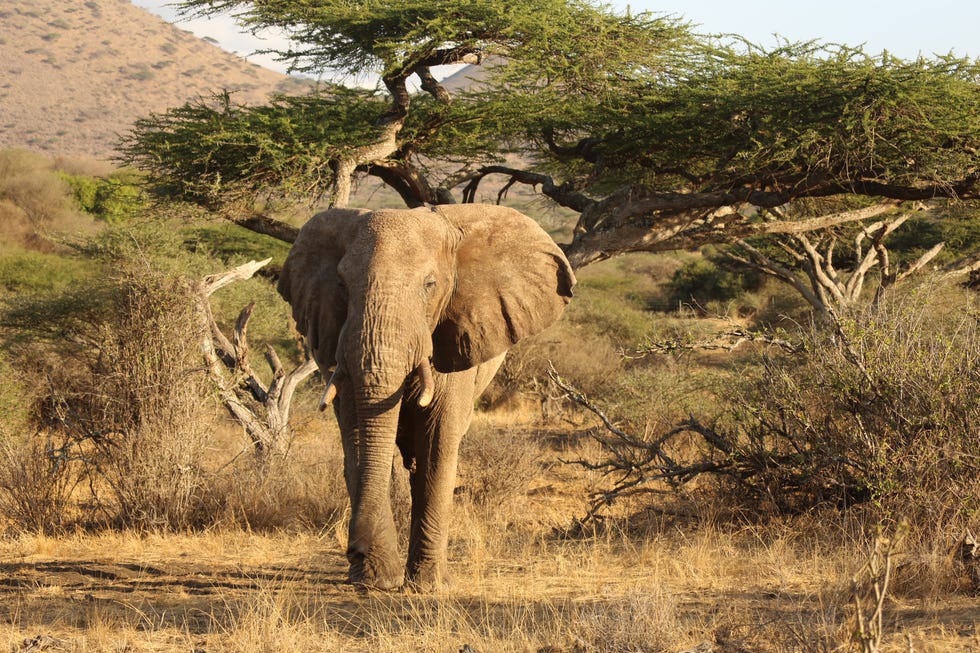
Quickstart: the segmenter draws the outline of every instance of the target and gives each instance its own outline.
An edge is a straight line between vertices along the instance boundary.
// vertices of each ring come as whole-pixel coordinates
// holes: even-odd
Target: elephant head
[[[345,472],[352,508],[348,548],[352,580],[381,588],[400,585],[403,567],[396,562],[395,537],[387,489],[397,436],[405,460],[421,457],[430,485],[413,477],[413,527],[410,545],[409,576],[413,573],[412,551],[418,551],[415,567],[422,568],[429,539],[445,549],[445,536],[426,532],[437,529],[445,499],[429,495],[453,491],[431,481],[434,466],[449,458],[455,477],[455,449],[468,424],[474,398],[482,389],[473,371],[495,360],[493,370],[508,347],[556,321],[570,297],[575,279],[567,260],[551,238],[531,219],[514,210],[496,206],[454,205],[431,208],[367,211],[336,209],[317,214],[302,228],[282,270],[278,290],[292,306],[294,318],[322,372],[333,369],[323,403],[333,403],[345,442]],[[420,435],[404,436],[412,422]]]

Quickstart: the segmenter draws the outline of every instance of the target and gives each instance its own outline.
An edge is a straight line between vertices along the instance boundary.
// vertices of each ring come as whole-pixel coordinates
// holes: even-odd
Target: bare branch
[[[573,185],[567,182],[559,185],[554,182],[553,178],[547,175],[498,165],[481,167],[476,175],[471,178],[469,183],[464,190],[464,202],[472,202],[480,182],[485,177],[492,174],[502,174],[510,176],[512,182],[522,183],[533,186],[540,186],[543,194],[562,206],[581,212],[596,201],[576,190]]]
[[[931,248],[915,261],[909,265],[907,269],[896,277],[895,283],[901,282],[911,275],[916,273],[924,267],[944,249],[946,242],[940,242]]]
[[[652,353],[671,354],[680,351],[732,351],[746,343],[759,343],[778,347],[789,353],[795,354],[804,353],[806,349],[805,343],[791,341],[772,333],[751,331],[734,324],[733,328],[719,333],[710,338],[689,342],[678,339],[670,339],[646,343],[630,352],[622,352],[628,358],[642,358]]]
[[[580,392],[562,379],[551,366],[548,376],[568,399],[588,410],[598,417],[611,437],[603,437],[593,431],[589,434],[602,446],[608,457],[598,463],[582,460],[563,461],[607,474],[618,474],[619,478],[610,490],[596,492],[593,496],[588,514],[577,522],[581,525],[597,520],[600,512],[614,503],[618,498],[644,493],[660,493],[668,490],[649,486],[655,483],[664,483],[675,489],[704,473],[729,473],[733,468],[731,456],[735,451],[733,443],[725,436],[700,423],[692,416],[657,439],[648,440],[637,438],[615,426],[609,418]],[[697,433],[720,460],[709,456],[688,464],[678,463],[665,452],[664,446],[673,439],[685,433]]]
[[[865,208],[799,220],[774,220],[756,221],[737,211],[722,211],[718,209],[748,202],[770,211],[777,207],[755,204],[753,200],[767,199],[752,194],[700,193],[678,194],[657,194],[645,189],[630,188],[613,194],[601,201],[593,201],[583,209],[572,243],[564,249],[573,267],[578,268],[620,253],[643,251],[650,252],[697,248],[705,244],[735,242],[751,237],[772,234],[796,235],[871,218],[893,209],[896,202],[886,201]]]
[[[980,253],[975,253],[958,260],[942,268],[942,274],[943,278],[952,278],[962,276],[972,275],[980,271]]]
[[[203,281],[202,290],[207,298],[216,291],[236,281],[249,279],[261,268],[273,260],[268,258],[261,261],[251,261],[230,270],[224,272],[206,276]]]
[[[284,222],[265,215],[249,211],[242,216],[229,210],[222,210],[221,215],[233,223],[256,233],[268,236],[292,244],[296,239],[298,232],[297,228]]]
[[[238,280],[248,279],[271,259],[259,262],[253,261],[225,272],[206,277],[200,285],[199,310],[210,326],[203,339],[202,346],[209,377],[218,389],[219,396],[233,418],[242,425],[257,455],[283,451],[288,434],[288,418],[291,400],[297,385],[316,370],[315,362],[308,359],[287,375],[276,352],[269,346],[265,354],[273,374],[272,383],[267,387],[250,366],[247,326],[255,306],[254,301],[239,313],[232,339],[226,337],[216,323],[208,298],[218,289]]]
[[[449,92],[436,79],[432,74],[429,65],[420,65],[415,68],[415,73],[419,76],[421,89],[428,93],[439,102],[447,105],[452,102],[452,98]]]
[[[815,291],[809,288],[790,270],[780,265],[742,239],[737,242],[738,247],[749,253],[750,257],[742,257],[730,251],[727,256],[752,268],[781,280],[789,284],[801,294],[812,307],[819,311],[823,311],[824,302],[820,298]],[[792,254],[799,259],[804,259],[795,249]]]

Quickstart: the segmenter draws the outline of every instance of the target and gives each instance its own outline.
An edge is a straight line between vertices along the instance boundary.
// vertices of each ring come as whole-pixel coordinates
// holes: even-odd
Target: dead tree
[[[561,460],[612,479],[610,485],[593,493],[587,514],[576,520],[570,532],[577,533],[602,521],[607,511],[618,501],[633,497],[655,495],[671,501],[655,508],[664,514],[689,515],[694,512],[682,505],[690,500],[687,490],[707,478],[719,483],[732,498],[738,497],[756,510],[770,509],[786,514],[823,502],[857,503],[868,499],[862,479],[866,474],[861,460],[853,459],[844,452],[825,452],[819,443],[809,443],[778,419],[770,420],[764,415],[757,416],[756,423],[720,428],[690,415],[662,434],[638,436],[617,425],[595,404],[551,369],[549,376],[564,398],[593,413],[602,425],[589,430],[589,434],[599,445],[603,455],[598,459]],[[677,500],[681,501],[681,511],[676,508]]]
[[[257,262],[252,261],[225,272],[207,276],[200,285],[198,296],[201,310],[208,326],[202,344],[208,375],[217,388],[220,398],[232,416],[244,429],[257,455],[282,454],[288,442],[290,405],[297,386],[318,368],[312,357],[287,373],[272,346],[266,346],[265,358],[271,368],[272,380],[267,386],[250,366],[247,336],[248,322],[254,309],[254,301],[239,313],[231,340],[224,334],[214,318],[209,299],[214,292],[236,281],[250,278],[272,259]]]
[[[601,521],[603,512],[619,499],[644,494],[675,494],[685,485],[703,474],[733,474],[737,466],[733,457],[734,445],[727,437],[700,423],[693,416],[658,438],[650,439],[637,437],[616,426],[606,414],[583,394],[563,379],[551,368],[548,376],[565,398],[593,413],[602,423],[602,429],[591,429],[588,434],[599,443],[606,456],[599,462],[581,459],[561,461],[617,478],[611,487],[593,493],[587,515],[576,520],[579,529]],[[674,439],[688,433],[694,433],[703,437],[710,452],[694,461],[678,461],[666,451]]]
[[[736,240],[736,247],[727,253],[731,259],[789,284],[821,315],[832,317],[861,301],[871,271],[878,271],[877,285],[872,301],[877,303],[886,289],[901,282],[922,269],[940,253],[946,243],[939,243],[902,269],[893,263],[885,242],[888,237],[914,215],[910,211],[862,226],[853,237],[849,260],[853,262],[849,269],[840,268],[837,258],[838,248],[844,240],[832,229],[808,233],[798,233],[775,236],[775,246],[790,258],[791,264],[781,264],[775,256],[769,255],[742,239]],[[770,222],[786,220],[777,209],[768,209]]]

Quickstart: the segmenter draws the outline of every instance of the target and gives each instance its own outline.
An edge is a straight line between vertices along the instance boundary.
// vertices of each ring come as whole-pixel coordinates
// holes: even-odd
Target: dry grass
[[[3,636],[15,651],[23,640],[46,634],[74,651],[156,651],[198,648],[209,651],[455,651],[468,643],[475,651],[675,651],[707,641],[726,651],[830,651],[847,637],[848,616],[847,572],[860,564],[859,552],[799,538],[790,531],[764,542],[754,533],[726,533],[709,529],[696,533],[655,535],[643,540],[615,537],[570,542],[516,535],[498,555],[452,562],[457,581],[453,590],[427,594],[361,593],[341,584],[344,562],[335,540],[306,534],[262,535],[229,530],[193,536],[109,534],[52,539],[33,535],[6,541],[0,548],[5,561]],[[902,650],[906,633],[912,636],[916,651],[967,650],[979,643],[974,600],[947,596],[942,602],[891,602],[887,610],[890,633],[885,650]]]
[[[2,565],[0,636],[13,651],[25,650],[24,641],[44,634],[68,651],[371,651],[458,651],[465,644],[480,652],[679,651],[706,641],[724,652],[832,651],[846,643],[851,625],[850,576],[863,565],[868,539],[858,522],[828,513],[752,527],[701,521],[652,522],[644,531],[615,524],[591,538],[562,539],[554,531],[580,510],[592,479],[554,461],[587,445],[534,422],[528,413],[498,413],[478,416],[473,447],[495,448],[494,436],[507,426],[530,459],[537,461],[526,486],[499,490],[495,508],[464,493],[458,495],[450,551],[451,589],[430,593],[362,593],[344,584],[343,526],[337,523],[264,532],[242,529],[232,520],[205,533],[177,534],[110,532],[61,536],[19,535],[0,541]],[[887,602],[885,651],[908,651],[905,636],[911,636],[916,651],[969,651],[980,645],[980,612],[973,597],[941,590],[918,595],[902,593]],[[311,422],[298,436],[291,453],[317,471],[323,463],[319,450],[336,450],[328,420]],[[473,482],[473,469],[462,468],[461,483]]]

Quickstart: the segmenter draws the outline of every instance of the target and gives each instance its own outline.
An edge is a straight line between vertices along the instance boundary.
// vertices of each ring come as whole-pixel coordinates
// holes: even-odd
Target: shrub
[[[51,456],[42,448],[29,448],[26,434],[36,431],[65,441],[71,455],[70,478],[83,481],[72,498],[73,520],[156,529],[208,526],[229,521],[260,528],[330,522],[335,509],[332,499],[320,504],[319,493],[335,494],[327,474],[304,474],[296,465],[261,465],[254,469],[243,459],[230,466],[242,443],[205,447],[216,422],[224,413],[206,377],[200,347],[204,322],[190,279],[199,279],[220,265],[201,253],[188,254],[175,220],[146,219],[132,225],[104,228],[97,237],[76,243],[72,257],[20,250],[0,259],[0,289],[16,291],[3,294],[0,310],[0,351],[9,361],[9,378],[23,380],[25,384],[0,387],[0,411],[10,396],[28,418],[19,422],[0,412],[0,428],[17,436],[17,447],[6,451],[6,471],[0,469],[0,479],[11,479],[9,486],[25,498],[37,493],[29,488],[45,478],[39,472],[30,477],[10,473],[33,459],[36,470],[45,470]],[[255,279],[221,290],[222,297],[211,305],[225,326],[252,299],[262,304],[250,332],[263,342],[285,338],[289,311],[266,279]],[[9,502],[0,508],[25,529],[40,522]],[[253,349],[253,365],[264,370],[261,347]]]
[[[149,268],[120,265],[115,276],[104,279],[85,293],[67,292],[44,298],[21,297],[19,303],[8,308],[5,321],[31,335],[14,348],[26,372],[31,364],[44,367],[33,374],[47,376],[50,387],[36,408],[43,429],[66,441],[59,447],[72,462],[74,479],[88,478],[92,505],[98,510],[83,517],[145,528],[187,527],[195,522],[204,480],[200,464],[214,410],[207,397],[199,347],[203,323],[191,298],[189,285],[178,276],[156,272]],[[38,469],[52,462],[38,446],[7,450],[8,467],[24,455],[33,455]],[[36,476],[22,476],[20,481],[36,483]]]
[[[103,468],[122,522],[147,527],[187,527],[193,520],[198,493],[203,480],[199,466],[208,432],[204,382],[199,349],[202,324],[186,280],[145,270],[133,270],[121,284],[114,303],[112,316],[99,328],[99,356],[92,361],[89,397],[78,397],[92,423],[90,430],[108,429],[112,436],[111,465]]]
[[[542,452],[538,443],[530,439],[527,434],[507,427],[496,427],[485,424],[478,424],[471,428],[462,441],[460,451],[460,482],[463,492],[473,504],[489,512],[498,512],[506,502],[526,495],[530,485],[540,474],[542,466]]]
[[[50,435],[36,432],[25,435],[13,435],[0,428],[0,496],[0,514],[8,518],[15,528],[29,532],[56,533],[63,530],[69,519],[69,508],[72,492],[79,479],[66,456],[67,451],[59,448]]]
[[[50,162],[43,157],[21,150],[2,150],[0,154],[0,216],[4,224],[3,240],[45,248],[42,232],[76,226],[77,217],[72,205],[69,187],[53,170]]]
[[[696,478],[702,491],[713,487],[726,507],[746,507],[751,514],[798,513],[822,506],[845,508],[860,505],[880,519],[905,519],[914,527],[929,529],[966,526],[980,517],[980,322],[968,290],[930,286],[908,294],[889,293],[881,303],[852,311],[834,325],[816,325],[800,334],[804,347],[795,353],[766,353],[757,372],[729,384],[720,396],[729,406],[720,415],[697,415],[652,433],[598,434],[604,457],[590,468],[617,474],[616,486],[599,494],[589,518],[619,497],[671,489],[682,499]],[[584,404],[572,391],[566,395]]]
[[[131,176],[118,172],[106,178],[99,178],[82,175],[61,174],[61,176],[70,187],[75,200],[79,208],[92,216],[109,224],[119,224],[130,220],[138,214],[145,205],[144,193]]]
[[[777,502],[800,509],[818,502],[852,503],[869,501],[889,515],[904,515],[919,522],[980,515],[980,441],[980,330],[977,318],[956,308],[971,303],[964,290],[927,288],[907,294],[893,294],[877,306],[856,310],[842,320],[839,329],[816,329],[807,336],[808,354],[803,361],[781,357],[767,360],[763,376],[748,387],[742,412],[750,448],[760,454],[772,452],[788,455],[795,464],[776,468],[759,479]]]
[[[692,259],[680,267],[673,275],[668,285],[670,299],[673,305],[681,303],[692,303],[703,308],[712,302],[726,302],[737,298],[745,292],[757,288],[761,282],[759,275],[736,269],[729,264],[722,268],[709,254],[705,257]]]

